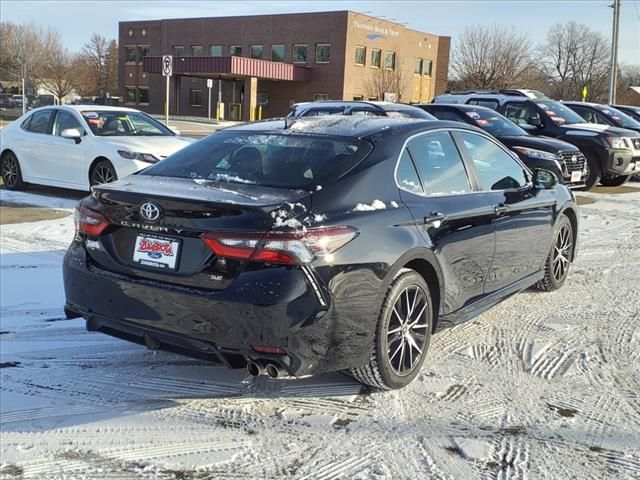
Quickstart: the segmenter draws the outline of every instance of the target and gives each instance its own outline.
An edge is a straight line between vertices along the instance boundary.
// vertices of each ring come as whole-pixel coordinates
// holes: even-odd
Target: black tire
[[[417,376],[425,359],[430,342],[433,322],[433,310],[429,288],[422,276],[412,270],[403,270],[394,280],[389,288],[378,319],[375,338],[371,356],[367,365],[349,370],[348,374],[363,384],[385,390],[398,389],[406,386]]]
[[[595,152],[585,152],[587,171],[587,176],[585,180],[585,186],[579,189],[583,191],[588,191],[594,188],[599,183],[602,176],[602,169],[598,160],[597,156]]]
[[[118,178],[115,169],[111,163],[107,160],[100,160],[95,164],[91,170],[90,177],[90,185],[92,186],[101,184],[115,182]]]
[[[557,222],[554,232],[553,241],[549,254],[545,263],[544,278],[535,284],[534,288],[543,291],[552,291],[561,288],[567,278],[570,265],[573,259],[574,238],[573,231],[573,227],[569,218],[565,215],[561,215]]]
[[[27,185],[23,180],[20,165],[16,156],[13,152],[9,151],[2,156],[0,167],[3,182],[5,187],[10,190],[21,190],[25,189]]]
[[[602,185],[610,187],[614,187],[621,186],[628,182],[633,175],[624,175],[622,176],[603,176],[600,181]]]

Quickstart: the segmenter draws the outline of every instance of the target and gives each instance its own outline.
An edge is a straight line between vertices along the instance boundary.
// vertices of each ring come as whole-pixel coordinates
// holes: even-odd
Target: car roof
[[[283,119],[273,119],[239,125],[226,128],[224,131],[233,131],[256,132],[279,134],[306,134],[362,138],[378,133],[402,130],[408,132],[444,128],[466,128],[480,132],[484,132],[472,126],[468,127],[457,122],[420,119],[387,117],[381,116],[323,116],[321,117],[302,117]]]
[[[123,111],[138,112],[138,110],[131,108],[115,106],[91,105],[65,105],[59,107],[62,107],[80,112],[85,111]]]
[[[450,103],[452,104],[444,103],[438,103],[434,104],[420,104],[419,107],[434,108],[447,107],[465,111],[471,111],[480,110],[495,114],[495,113],[499,113],[490,108],[478,105],[463,104],[457,103]]]

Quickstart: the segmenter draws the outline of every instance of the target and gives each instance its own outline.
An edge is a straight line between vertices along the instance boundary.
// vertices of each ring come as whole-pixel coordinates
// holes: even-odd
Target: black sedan
[[[428,119],[435,120],[435,118],[423,110],[412,105],[392,102],[370,101],[329,101],[302,102],[292,105],[291,110],[287,117],[303,117],[337,115],[368,116],[382,116],[398,118],[405,118]]]
[[[622,128],[635,131],[640,133],[640,121],[636,119],[624,112],[614,107],[595,103],[577,102],[561,102],[583,117],[589,123]]]
[[[149,346],[217,360],[232,368],[247,367],[250,374],[280,377],[344,370],[364,384],[384,389],[402,388],[417,376],[438,323],[457,324],[470,319],[509,296],[531,286],[547,291],[562,287],[576,253],[579,214],[572,193],[547,170],[530,171],[503,146],[480,129],[452,122],[338,116],[324,119],[294,119],[266,121],[225,129],[193,144],[136,175],[95,187],[91,195],[81,200],[75,212],[76,235],[63,261],[67,316],[84,316],[88,328]]]
[[[517,125],[491,108],[474,105],[452,104],[424,104],[418,106],[439,119],[462,122],[479,127],[491,134],[517,154],[524,163],[531,169],[542,168],[553,171],[560,180],[571,189],[584,187],[588,172],[586,168],[586,159],[577,147],[564,141],[542,136],[533,136]]]

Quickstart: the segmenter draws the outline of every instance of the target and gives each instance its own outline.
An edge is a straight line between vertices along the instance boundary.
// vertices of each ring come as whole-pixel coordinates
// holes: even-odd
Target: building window
[[[395,68],[395,52],[385,51],[384,62],[384,68],[388,70],[394,70]]]
[[[191,52],[192,56],[196,57],[200,57],[204,55],[204,47],[200,45],[193,45],[191,48]]]
[[[133,104],[137,103],[136,102],[136,88],[132,87],[126,87],[125,90],[125,99],[126,103]]]
[[[414,68],[414,74],[421,75],[422,73],[423,59],[419,58],[417,58],[415,59]]]
[[[426,60],[425,58],[423,65],[423,75],[428,76],[430,77],[432,73],[432,61],[430,60]]]
[[[355,64],[359,66],[364,66],[366,61],[366,48],[362,46],[356,46],[355,53]]]
[[[328,94],[322,93],[317,93],[313,94],[313,101],[321,101],[328,100],[329,98]]]
[[[316,63],[330,63],[330,54],[331,44],[322,44],[318,43],[320,44],[316,44]]]
[[[250,48],[250,57],[254,59],[262,59],[263,57],[263,45],[252,45]]]
[[[231,45],[229,51],[230,56],[242,56],[242,47],[238,45]]]
[[[210,56],[215,57],[221,57],[222,55],[222,46],[216,45],[211,45],[210,48]]]
[[[283,62],[285,53],[285,49],[284,45],[272,45],[271,48],[271,60],[275,62]]]
[[[376,68],[380,68],[381,64],[381,50],[379,49],[372,49],[371,52],[371,67]]]
[[[142,87],[138,89],[138,102],[141,104],[148,104],[149,102],[149,89],[147,88],[142,88]]]
[[[270,102],[270,93],[268,92],[257,92],[257,105],[265,107],[269,106]]]
[[[378,96],[369,96],[368,99],[368,101],[379,101]]]
[[[148,56],[149,54],[149,46],[138,46],[138,62],[143,62],[144,57]]]
[[[174,46],[173,49],[173,55],[178,57],[183,56],[184,56],[184,51],[185,47],[183,46]]]
[[[137,51],[136,47],[125,47],[125,51],[126,63],[136,63],[137,61]]]
[[[203,104],[202,97],[203,99],[203,94],[202,90],[198,89],[189,89],[190,106],[195,107],[201,107]]]
[[[364,100],[364,96],[362,95],[354,95],[353,98],[354,101],[362,101]]]
[[[292,59],[293,63],[307,63],[307,44],[294,44],[292,50]]]

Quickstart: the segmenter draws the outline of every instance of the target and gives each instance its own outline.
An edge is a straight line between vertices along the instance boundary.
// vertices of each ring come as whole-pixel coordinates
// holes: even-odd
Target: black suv
[[[531,169],[542,168],[553,171],[562,182],[571,188],[578,188],[583,187],[587,174],[585,156],[573,145],[559,140],[546,137],[534,137],[494,110],[485,107],[469,105],[429,104],[415,105],[441,120],[448,120],[462,122],[479,127],[491,134],[517,154],[524,163]]]
[[[638,106],[624,105],[613,105],[613,107],[625,113],[633,118],[638,121],[640,121],[640,107]]]
[[[628,129],[640,133],[640,122],[618,109],[610,106],[595,103],[575,102],[570,102],[566,101],[562,103],[570,108],[581,116],[588,122],[593,124],[606,125]]]
[[[75,221],[77,232],[63,262],[67,314],[86,317],[88,328],[157,348],[172,349],[221,361],[230,368],[246,367],[251,375],[298,376],[344,370],[363,383],[385,389],[404,387],[418,375],[437,324],[461,323],[525,288],[552,290],[562,287],[576,252],[578,213],[572,193],[547,170],[530,171],[499,142],[478,128],[460,123],[372,117],[337,116],[329,118],[272,120],[228,128],[214,133],[125,180],[97,186],[77,207]]]
[[[613,127],[590,124],[583,118],[568,107],[557,101],[546,98],[529,99],[521,96],[492,94],[473,94],[440,95],[434,99],[434,103],[460,103],[484,106],[496,110],[533,135],[544,135],[568,142],[578,147],[586,157],[588,169],[588,175],[585,188],[589,189],[600,183],[609,186],[617,186],[623,184],[634,174],[640,172],[640,134],[630,130]]]
[[[428,119],[435,120],[435,118],[415,106],[399,103],[372,101],[317,101],[313,102],[305,102],[292,105],[291,110],[287,117],[303,117],[316,116],[339,115],[349,115],[360,116],[365,115],[395,117],[407,118]]]

